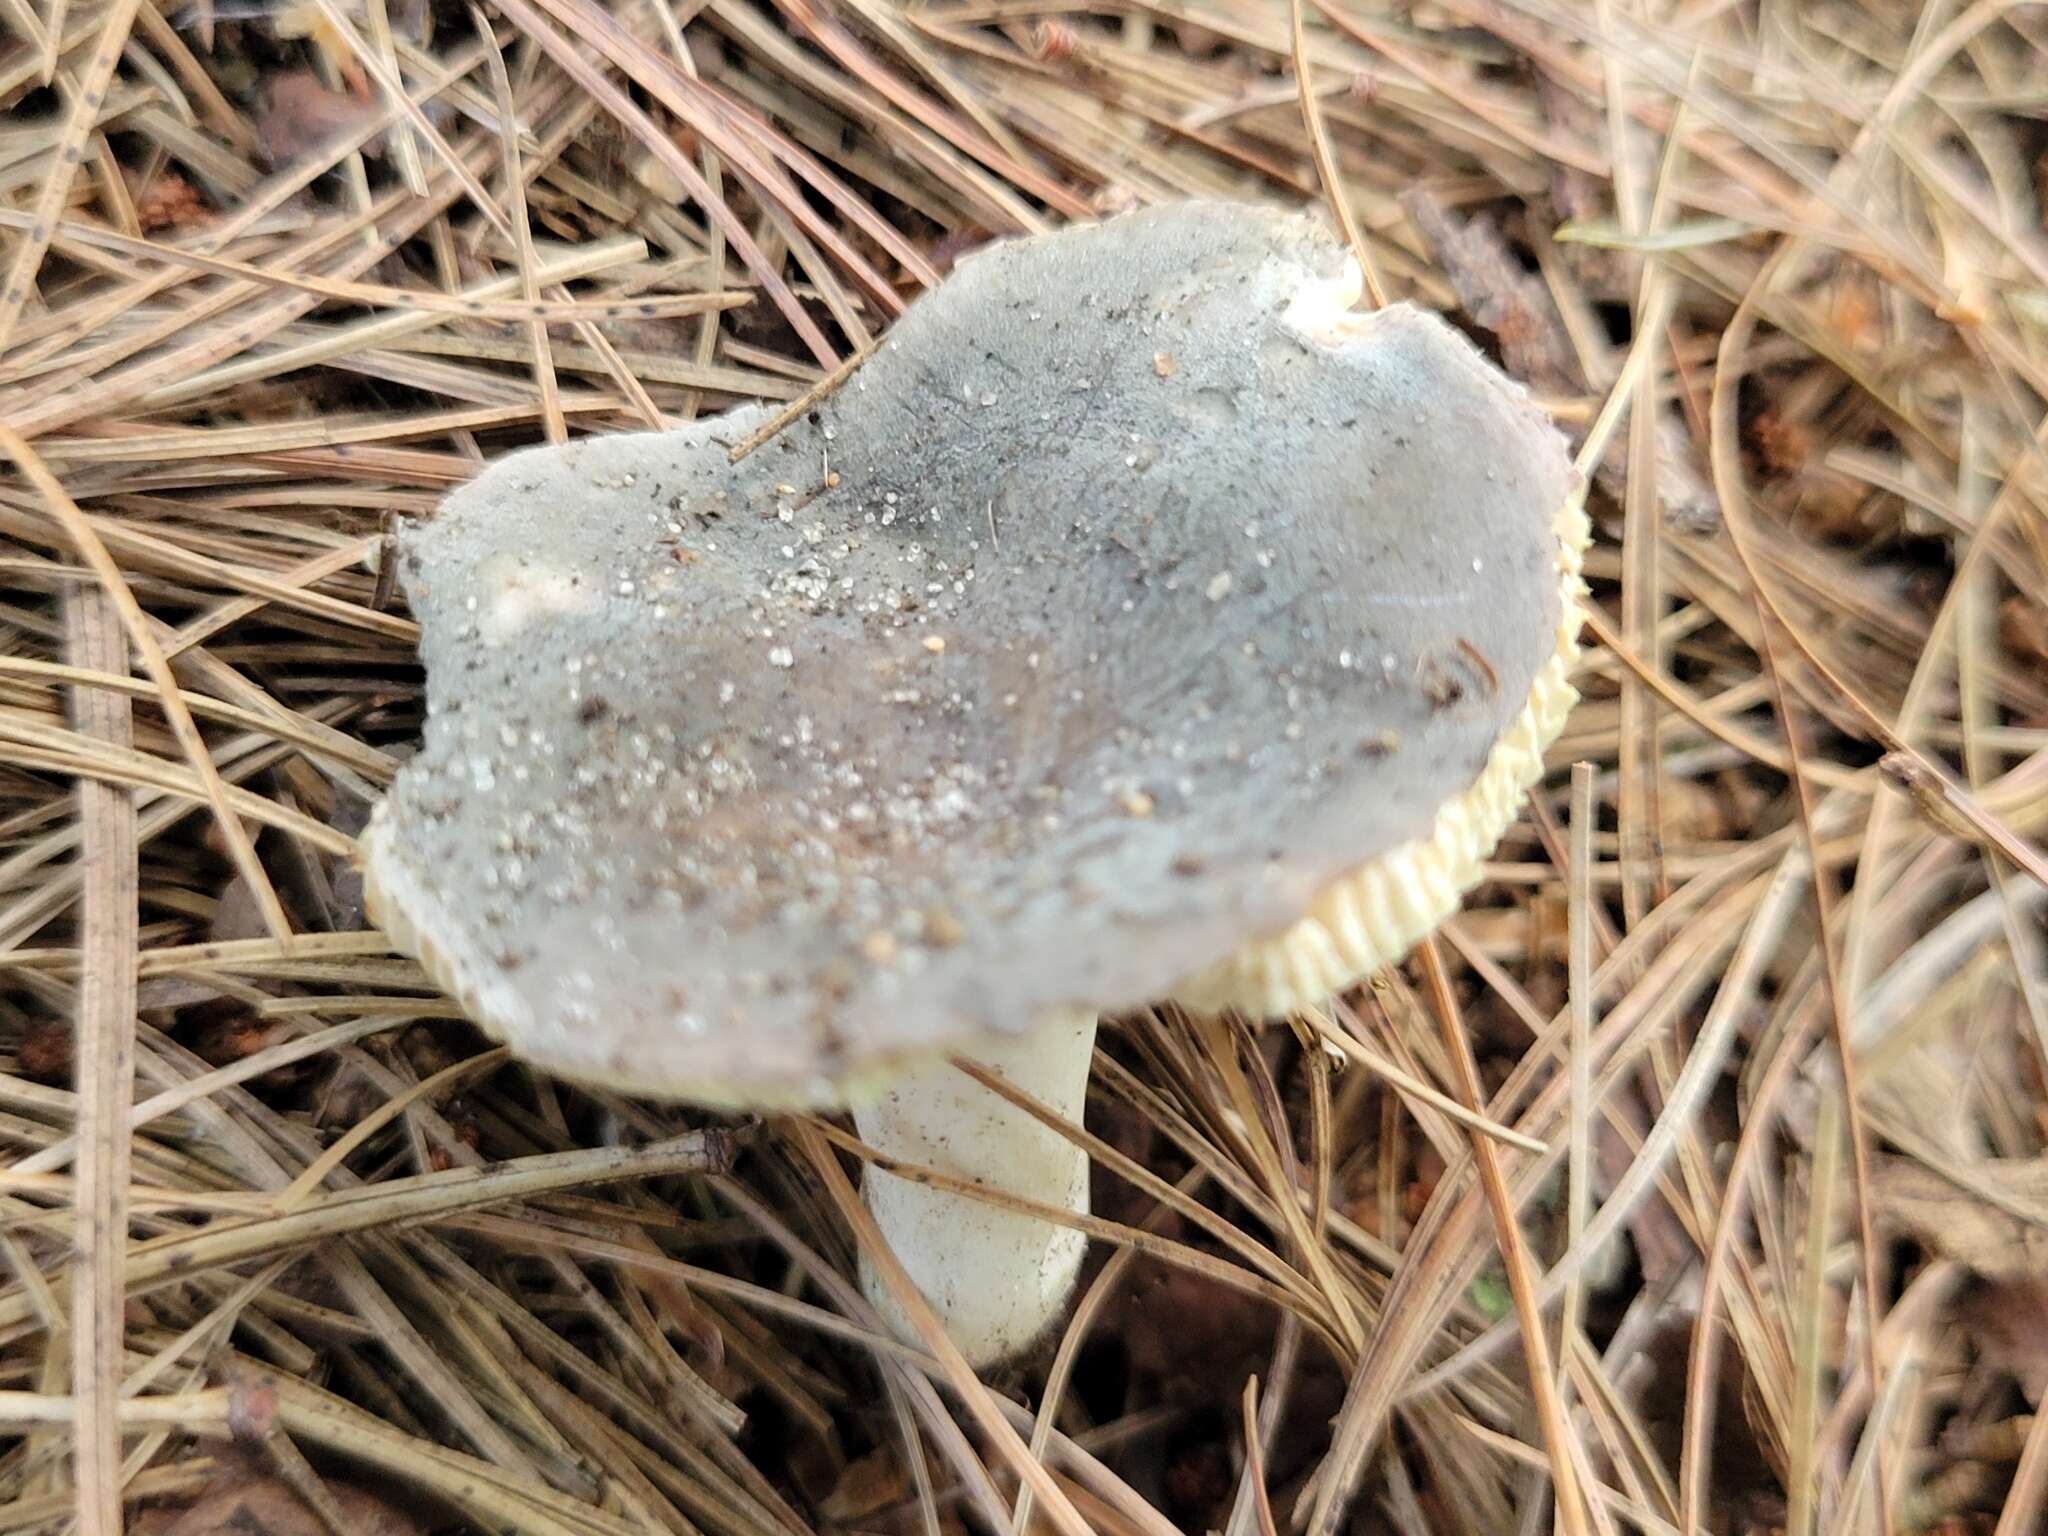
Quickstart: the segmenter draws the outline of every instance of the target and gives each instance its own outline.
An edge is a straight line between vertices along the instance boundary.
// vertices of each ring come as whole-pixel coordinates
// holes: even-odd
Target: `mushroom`
[[[1357,314],[1358,269],[1314,214],[1188,203],[985,248],[911,306],[879,350],[832,393],[734,461],[773,419],[754,407],[666,432],[597,437],[504,457],[401,538],[400,570],[428,667],[426,737],[366,829],[367,902],[374,917],[488,1031],[545,1070],[634,1092],[744,1109],[846,1105],[876,1151],[1077,1214],[1087,1211],[1087,1159],[1074,1145],[953,1066],[974,1058],[1064,1117],[1082,1116],[1098,1015],[1160,1001],[1281,1016],[1394,961],[1454,909],[1531,785],[1571,703],[1585,525],[1563,441],[1541,413],[1444,322],[1404,304]],[[1076,1228],[871,1169],[865,1195],[894,1251],[972,1363],[1024,1350],[1062,1311],[1085,1248]]]

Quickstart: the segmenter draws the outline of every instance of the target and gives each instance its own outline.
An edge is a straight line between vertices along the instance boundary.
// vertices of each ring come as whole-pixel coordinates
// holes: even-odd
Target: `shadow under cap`
[[[1411,307],[1343,315],[1356,274],[1314,215],[1189,203],[984,249],[911,307],[879,351],[832,397],[734,466],[727,452],[763,419],[753,408],[670,432],[596,438],[508,456],[402,537],[401,570],[428,670],[428,731],[365,836],[373,915],[490,1031],[548,1070],[650,1093],[737,1104],[835,1103],[908,1059],[1022,1033],[1057,1010],[1113,1011],[1168,997],[1275,1011],[1392,958],[1449,910],[1516,809],[1567,709],[1583,522],[1568,503],[1574,476],[1557,432],[1453,330]],[[1328,904],[1376,864],[1396,868],[1377,936]],[[1441,840],[1440,871],[1417,882],[1407,864]]]

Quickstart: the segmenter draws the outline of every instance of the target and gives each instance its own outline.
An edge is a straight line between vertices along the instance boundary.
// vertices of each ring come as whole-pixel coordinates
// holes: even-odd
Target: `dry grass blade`
[[[356,1149],[374,1137],[382,1127],[406,1112],[415,1103],[430,1100],[459,1082],[492,1069],[506,1059],[507,1054],[502,1047],[456,1063],[415,1084],[358,1121],[349,1131],[321,1153],[272,1203],[272,1212],[283,1215],[301,1206],[335,1170],[343,1166]]]
[[[1303,0],[1289,0],[1292,55],[1301,114],[1307,127],[1323,192],[1334,212],[1359,265],[1366,294],[1373,309],[1384,308],[1389,300],[1375,263],[1351,211],[1349,196],[1337,168],[1315,92],[1303,20]]]
[[[1563,1408],[1536,1297],[1536,1282],[1509,1191],[1492,1142],[1474,1133],[1472,1147],[1481,1183],[1494,1219],[1523,1342],[1532,1391],[1549,1454],[1558,1522],[1567,1536],[1590,1536],[1591,1526],[1580,1488],[1579,1465],[1583,1458],[1574,1448],[1574,1434]],[[1420,953],[1432,1000],[1463,1095],[1475,1110],[1481,1101],[1477,1071],[1435,942],[1432,938],[1423,942]]]
[[[229,810],[227,791],[171,673],[170,668],[127,581],[86,518],[33,448],[5,423],[0,423],[0,444],[42,496],[49,515],[91,569],[118,615],[129,642],[157,689],[159,703],[212,810],[239,873],[254,894],[266,928],[278,942],[288,944],[293,930],[241,821]]]
[[[2020,1536],[2024,1532],[2038,1527],[2044,1508],[2048,1508],[2048,1426],[2048,1415],[2038,1414],[2033,1416],[2008,1495],[1993,1536]]]
[[[1006,1462],[1032,1494],[1053,1527],[1067,1536],[1092,1536],[1089,1527],[1066,1494],[991,1402],[989,1390],[978,1380],[896,1258],[823,1139],[813,1127],[801,1125],[795,1130],[821,1182],[895,1301],[916,1328],[921,1339],[938,1362],[949,1384],[975,1421],[997,1446]]]
[[[423,1221],[484,1205],[530,1199],[558,1191],[626,1180],[720,1171],[731,1154],[727,1137],[698,1133],[637,1149],[604,1149],[536,1156],[490,1170],[458,1168],[348,1190],[301,1203],[288,1214],[268,1214],[211,1227],[192,1235],[175,1234],[134,1244],[128,1251],[125,1283],[131,1294],[174,1279],[397,1222]],[[28,1307],[0,1299],[0,1329],[29,1321]]]
[[[293,290],[327,299],[401,311],[481,319],[553,323],[581,321],[674,318],[752,303],[751,294],[732,292],[635,297],[629,300],[591,302],[495,299],[434,293],[264,267],[60,222],[55,239],[162,262],[217,276],[244,280],[256,286]],[[0,227],[28,228],[28,221],[20,216],[0,212]]]
[[[1795,1310],[1796,1380],[1788,1478],[1790,1494],[1786,1536],[1812,1536],[1821,1477],[1815,1454],[1819,1425],[1823,1343],[1823,1279],[1830,1243],[1830,1222],[1840,1164],[1842,1101],[1832,1094],[1823,1101],[1815,1135],[1816,1152],[1809,1191],[1807,1237],[1801,1261],[1799,1290]]]
[[[516,108],[510,80],[499,43],[482,11],[472,8],[472,20],[486,49],[486,60],[499,113],[502,150],[514,224],[511,233],[517,256],[524,299],[530,304],[538,301],[539,283],[518,136],[515,128]],[[536,318],[529,326],[528,335],[533,354],[533,372],[540,391],[544,432],[549,443],[566,442],[568,434],[547,326]]]
[[[1242,1400],[1242,1422],[1246,1451],[1246,1478],[1251,1489],[1258,1525],[1259,1536],[1278,1536],[1278,1530],[1267,1490],[1259,1424],[1258,1381],[1255,1376],[1247,1379]]]
[[[1473,1132],[1527,1152],[1542,1153],[1550,1150],[1544,1142],[1493,1120],[1436,1089],[1401,1068],[1346,1031],[1314,1012],[1306,1016],[1318,1039],[1390,1084],[1403,1096],[1442,1112],[1447,1118]]]
[[[821,1120],[810,1127],[812,1133],[870,1166],[905,1180],[944,1190],[1084,1232],[1098,1242],[1198,1274],[1220,1286],[1283,1308],[1295,1304],[1288,1289],[1212,1256],[1201,1249],[1134,1228],[1028,1199],[929,1167],[883,1156],[851,1135]]]
[[[219,1388],[175,1396],[131,1398],[111,1404],[110,1419],[122,1429],[151,1425],[214,1425],[226,1422],[233,1410],[229,1389]],[[38,1424],[78,1424],[84,1416],[81,1399],[68,1396],[8,1391],[0,1392],[0,1427],[11,1433]],[[115,1524],[105,1529],[121,1531],[118,1508],[120,1480],[116,1471],[95,1494],[116,1496]],[[95,1517],[91,1502],[80,1501],[80,1529],[87,1529]]]
[[[83,159],[86,140],[103,103],[142,0],[113,0],[101,20],[101,27],[83,71],[70,84],[70,109],[31,215],[23,226],[24,233],[0,282],[0,353],[4,353],[21,315]],[[52,73],[58,54],[63,18],[60,10],[46,29],[45,79]]]
[[[1841,1083],[1841,1112],[1851,1150],[1863,1292],[1865,1366],[1874,1392],[1882,1394],[1883,1370],[1877,1344],[1882,1329],[1881,1262],[1872,1212],[1870,1137],[1859,1098],[1860,1073],[1846,1015],[1830,875],[1820,860],[1811,787],[1804,775],[1794,775],[1794,789],[1800,829],[1814,873],[1812,897],[1829,1021]],[[1759,614],[1759,629],[1764,638],[1764,659],[1773,681],[1794,762],[1802,756],[1795,713],[1785,693],[1782,670],[1770,642],[1770,622]],[[1830,1194],[1837,1150],[1824,1142],[1814,1161],[1815,1199]],[[1885,1486],[1887,1459],[1881,1436],[1872,1440],[1872,1469],[1881,1490]],[[1877,1500],[1880,1528],[1889,1536],[1894,1526],[1888,1498]],[[1833,1134],[1831,1113],[1822,1115],[1822,1133]]]
[[[132,1096],[138,893],[135,806],[129,791],[87,777],[78,784],[83,857],[87,870],[83,907],[84,938],[77,1027],[79,1157],[73,1199],[79,1214],[71,1316],[73,1384],[78,1398],[75,1466],[80,1531],[86,1536],[116,1536],[123,1528],[119,1497],[121,1445],[118,1423],[125,1324],[124,1264],[130,1157],[126,1109]],[[127,648],[115,602],[105,590],[81,586],[64,602],[69,655],[77,667],[103,670],[125,667]],[[133,733],[126,699],[98,690],[78,690],[73,711],[81,733],[124,747]]]
[[[1765,973],[1784,942],[1797,905],[1804,897],[1809,874],[1802,861],[1789,857],[1781,861],[1755,907],[1682,1070],[1665,1095],[1665,1111],[1633,1150],[1629,1165],[1576,1240],[1542,1280],[1536,1297],[1539,1310],[1547,1309],[1570,1286],[1596,1254],[1621,1231],[1625,1222],[1652,1193],[1728,1058],[1745,1010],[1752,1006]],[[1433,1388],[1509,1345],[1515,1332],[1505,1321],[1456,1351],[1423,1377],[1419,1385]]]

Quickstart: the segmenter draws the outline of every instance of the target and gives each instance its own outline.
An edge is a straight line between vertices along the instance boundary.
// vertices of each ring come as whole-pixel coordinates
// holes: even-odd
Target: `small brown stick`
[[[1458,649],[1481,675],[1491,696],[1499,693],[1498,675],[1483,653],[1467,639],[1460,637],[1457,642]]]
[[[729,462],[736,464],[778,434],[783,429],[837,391],[863,362],[873,355],[879,341],[849,357],[821,378],[802,395],[791,401],[729,451]]]
[[[1487,218],[1456,218],[1427,187],[1418,185],[1401,194],[1399,203],[1450,282],[1461,308],[1498,339],[1505,371],[1542,394],[1570,396],[1590,388],[1553,297],[1540,278],[1524,269],[1497,226]]]

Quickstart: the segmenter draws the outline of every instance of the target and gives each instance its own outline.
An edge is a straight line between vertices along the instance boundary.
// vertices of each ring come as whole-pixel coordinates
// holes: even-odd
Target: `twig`
[[[782,430],[836,392],[874,352],[873,346],[847,358],[822,377],[801,396],[789,402],[730,449],[728,455],[729,462],[737,463],[778,434]]]

